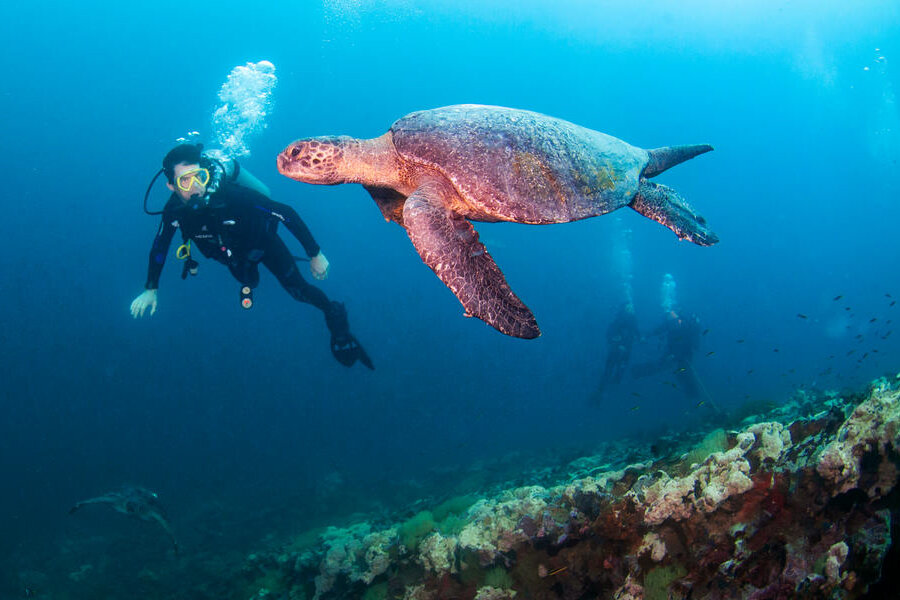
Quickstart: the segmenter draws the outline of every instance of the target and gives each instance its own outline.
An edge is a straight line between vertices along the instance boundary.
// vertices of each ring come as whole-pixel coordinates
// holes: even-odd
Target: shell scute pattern
[[[648,161],[647,152],[610,136],[542,114],[500,107],[460,105],[409,114],[394,123],[391,130],[395,147],[403,159],[438,171],[452,183],[469,208],[467,217],[485,220],[505,220],[535,224],[565,222],[600,215],[628,204],[636,192],[641,171]]]

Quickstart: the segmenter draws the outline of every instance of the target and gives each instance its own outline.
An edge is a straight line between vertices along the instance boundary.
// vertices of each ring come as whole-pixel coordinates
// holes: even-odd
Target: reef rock
[[[549,486],[518,487],[477,501],[459,517],[466,522],[456,533],[434,530],[409,547],[398,542],[397,526],[375,531],[367,524],[326,532],[311,559],[284,562],[285,580],[316,583],[306,591],[317,598],[379,598],[488,600],[513,598],[548,599],[630,599],[755,600],[789,598],[850,600],[876,597],[885,588],[897,585],[896,574],[882,569],[889,555],[896,562],[898,551],[891,546],[900,510],[897,466],[900,462],[900,393],[895,382],[881,381],[857,398],[804,397],[804,414],[789,414],[782,409],[732,430],[715,430],[698,446],[670,456],[605,472],[579,470],[571,479]]]

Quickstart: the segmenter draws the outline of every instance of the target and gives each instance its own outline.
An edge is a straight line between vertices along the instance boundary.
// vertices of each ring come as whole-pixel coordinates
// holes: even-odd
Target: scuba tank
[[[267,186],[246,169],[241,167],[235,158],[226,156],[220,149],[214,149],[201,153],[201,165],[210,170],[210,182],[207,186],[207,194],[215,193],[222,181],[230,182],[255,191],[271,199],[271,192]]]

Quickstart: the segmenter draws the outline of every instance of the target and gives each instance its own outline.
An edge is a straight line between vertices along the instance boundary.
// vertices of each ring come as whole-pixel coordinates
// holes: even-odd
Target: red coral
[[[737,522],[744,523],[756,522],[760,520],[768,521],[782,513],[788,500],[784,490],[785,480],[781,474],[762,472],[752,476],[753,487],[742,495],[743,504],[736,517]]]

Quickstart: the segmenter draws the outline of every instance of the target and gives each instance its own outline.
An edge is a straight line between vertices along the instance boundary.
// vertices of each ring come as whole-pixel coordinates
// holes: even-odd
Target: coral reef
[[[732,430],[716,429],[689,447],[614,470],[601,459],[584,458],[568,463],[574,474],[553,484],[515,487],[482,498],[460,497],[383,529],[364,522],[345,529],[329,528],[316,544],[290,560],[277,561],[284,581],[297,582],[290,598],[380,598],[418,600],[450,598],[483,600],[606,598],[622,600],[816,598],[862,599],[881,577],[900,508],[899,466],[900,394],[896,381],[878,380],[864,396],[842,398],[805,392],[791,411],[783,408],[743,421]]]

